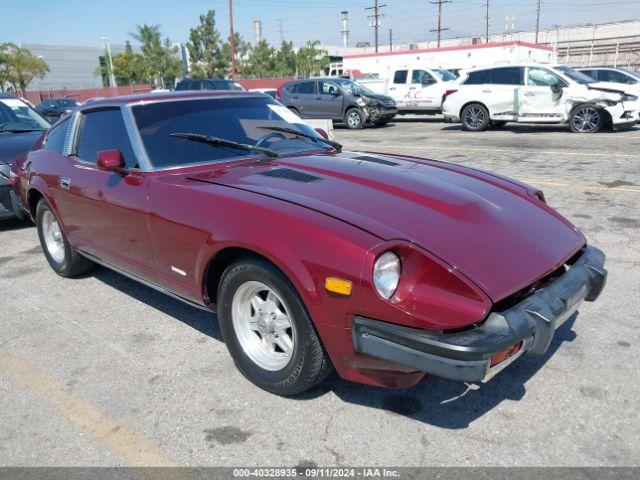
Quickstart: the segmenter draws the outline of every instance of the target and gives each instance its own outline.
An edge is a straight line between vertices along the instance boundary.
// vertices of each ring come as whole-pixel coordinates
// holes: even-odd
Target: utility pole
[[[370,22],[370,26],[374,27],[375,37],[375,52],[378,53],[379,45],[379,28],[381,24],[380,19],[383,15],[380,14],[380,9],[387,6],[386,4],[380,5],[378,0],[374,0],[374,6],[370,7],[366,7],[365,10],[373,10],[373,15],[369,16]]]
[[[393,30],[391,29],[389,29],[389,50],[390,52],[393,51]]]
[[[541,0],[538,0],[537,5],[537,13],[536,26],[535,39],[535,43],[538,44],[539,34],[540,25],[541,5]]]
[[[439,48],[441,44],[441,32],[450,29],[446,28],[442,28],[442,5],[445,3],[450,3],[452,0],[437,0],[435,1],[429,2],[435,5],[438,5],[438,25],[437,29],[430,31],[433,32],[437,32],[437,47]]]
[[[231,68],[231,78],[235,81],[235,74],[236,70],[235,65],[235,39],[233,25],[233,0],[229,0],[229,7],[230,29],[230,46]]]
[[[341,32],[343,44],[343,47],[348,47],[349,43],[349,38],[348,15],[348,11],[342,11],[341,14],[341,19],[342,27]]]
[[[488,0],[486,0],[486,13],[485,17],[486,23],[486,43],[489,43],[489,20],[490,18],[489,13],[489,9],[490,1]]]
[[[117,85],[114,73],[113,66],[111,49],[110,42],[109,38],[105,37],[101,37],[101,39],[104,43],[108,58],[109,83],[112,88],[116,87]]]
[[[278,31],[281,39],[281,43],[284,43],[284,38],[285,40],[284,33],[285,33],[284,30],[283,26],[282,19],[278,19],[277,21],[278,23]]]

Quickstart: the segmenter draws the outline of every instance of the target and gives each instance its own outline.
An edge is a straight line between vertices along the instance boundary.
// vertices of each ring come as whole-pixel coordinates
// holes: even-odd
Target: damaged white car
[[[521,64],[471,70],[463,73],[445,94],[443,113],[447,121],[462,122],[464,129],[471,131],[482,131],[492,127],[499,127],[508,122],[558,124],[568,124],[572,131],[582,133],[591,133],[599,131],[607,125],[616,130],[633,126],[638,118],[637,105],[638,97],[614,89],[602,88],[591,78],[567,66],[539,64]]]

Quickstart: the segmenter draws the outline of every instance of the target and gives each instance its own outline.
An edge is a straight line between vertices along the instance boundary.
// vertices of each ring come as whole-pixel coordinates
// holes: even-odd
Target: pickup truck
[[[456,77],[449,71],[438,68],[407,68],[393,69],[389,78],[358,79],[358,83],[366,86],[375,92],[389,96],[395,100],[399,114],[437,114],[442,112],[442,105],[444,94]]]

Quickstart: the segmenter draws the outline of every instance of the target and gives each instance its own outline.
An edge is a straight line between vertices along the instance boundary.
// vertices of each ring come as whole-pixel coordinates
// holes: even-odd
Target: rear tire
[[[351,108],[346,111],[344,119],[344,123],[346,124],[349,129],[362,129],[364,125],[364,120],[362,112],[357,108]]]
[[[223,274],[218,293],[218,315],[221,331],[228,349],[237,367],[243,375],[253,383],[263,389],[281,396],[290,396],[298,394],[314,386],[326,378],[334,370],[329,358],[324,350],[307,311],[300,297],[291,283],[282,272],[265,260],[246,256],[228,267]]]
[[[37,229],[41,245],[46,258],[52,269],[59,275],[65,277],[72,277],[86,273],[93,268],[93,263],[78,253],[68,242],[60,226],[59,220],[48,203],[42,198],[37,205],[36,214],[36,221]]]
[[[461,117],[463,128],[468,131],[475,131],[473,132],[486,131],[490,123],[490,118],[488,110],[484,105],[477,103],[473,103],[464,107],[461,113]]]
[[[584,104],[575,107],[570,116],[569,125],[572,132],[577,133],[596,133],[603,129],[605,122],[605,114],[603,110],[593,105]]]

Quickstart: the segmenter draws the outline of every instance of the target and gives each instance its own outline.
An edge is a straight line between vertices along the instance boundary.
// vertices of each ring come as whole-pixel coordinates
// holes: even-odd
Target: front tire
[[[79,254],[69,243],[60,226],[59,221],[49,204],[43,199],[38,202],[36,213],[36,219],[37,229],[41,245],[46,258],[52,269],[59,275],[65,277],[72,277],[86,273],[92,269],[93,263]]]
[[[603,128],[605,121],[605,116],[602,110],[592,105],[578,105],[571,113],[569,121],[569,125],[572,132],[577,133],[594,133],[599,132]]]
[[[351,108],[346,111],[344,119],[344,123],[346,124],[349,129],[362,129],[364,124],[364,120],[362,112],[356,108]]]
[[[487,109],[484,105],[477,103],[473,103],[464,107],[461,113],[463,128],[468,131],[475,131],[473,132],[485,131],[489,127],[490,121],[489,111]]]
[[[223,274],[218,293],[218,315],[221,331],[228,349],[237,367],[244,376],[256,385],[270,392],[283,396],[296,395],[318,384],[332,371],[332,364],[323,348],[304,305],[292,284],[276,267],[261,259],[246,257],[228,267]]]

